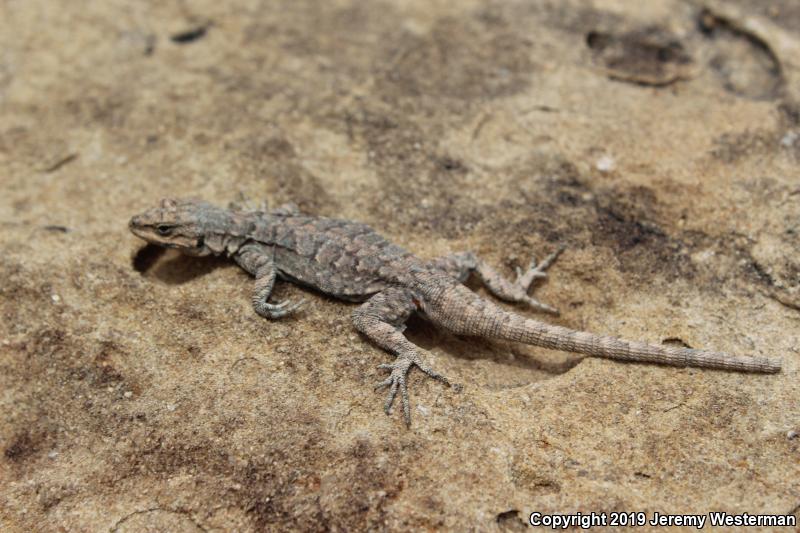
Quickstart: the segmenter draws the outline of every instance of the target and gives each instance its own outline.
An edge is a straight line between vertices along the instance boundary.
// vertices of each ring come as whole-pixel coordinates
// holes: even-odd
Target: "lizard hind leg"
[[[409,290],[394,287],[385,290],[375,295],[353,312],[353,320],[355,327],[382,348],[395,354],[396,358],[393,363],[381,364],[378,368],[390,371],[390,375],[376,386],[376,390],[385,387],[390,387],[384,408],[388,415],[399,391],[400,393],[405,422],[410,426],[410,404],[407,386],[407,374],[414,365],[430,377],[449,385],[452,383],[445,377],[432,369],[423,359],[421,350],[407,339],[402,333],[404,323],[416,308],[413,296]]]
[[[524,272],[517,267],[517,279],[513,282],[507,279],[487,263],[479,258],[472,252],[462,252],[439,258],[430,262],[429,266],[442,271],[463,284],[472,272],[476,273],[486,287],[495,297],[508,302],[520,302],[538,310],[554,314],[559,314],[557,309],[539,301],[528,294],[531,286],[537,279],[541,279],[547,276],[546,272],[564,249],[560,248],[539,263],[534,258]]]

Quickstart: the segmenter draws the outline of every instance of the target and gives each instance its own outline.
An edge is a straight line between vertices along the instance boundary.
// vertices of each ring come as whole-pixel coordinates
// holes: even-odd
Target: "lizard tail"
[[[480,297],[462,285],[448,283],[429,295],[423,310],[436,323],[458,334],[498,338],[548,348],[613,359],[664,364],[678,366],[693,366],[751,372],[774,373],[781,371],[781,361],[763,357],[741,357],[719,352],[661,345],[654,345],[584,332],[536,321],[508,312],[491,302]]]

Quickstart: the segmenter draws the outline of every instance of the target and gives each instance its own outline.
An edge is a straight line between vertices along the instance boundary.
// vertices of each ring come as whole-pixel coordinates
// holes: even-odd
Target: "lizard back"
[[[399,282],[398,273],[406,272],[408,266],[419,261],[408,251],[392,243],[365,224],[338,219],[291,214],[262,218],[257,225],[252,237],[257,241],[274,247],[274,259],[281,277],[319,290],[336,297],[354,301],[361,301],[391,285]],[[279,218],[281,223],[275,223],[275,218]]]

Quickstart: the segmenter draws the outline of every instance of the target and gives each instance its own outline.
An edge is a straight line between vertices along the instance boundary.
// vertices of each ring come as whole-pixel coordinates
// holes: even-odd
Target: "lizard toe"
[[[432,378],[442,382],[450,386],[454,386],[460,388],[443,375],[435,371],[424,362],[418,354],[402,354],[397,356],[396,360],[392,363],[385,363],[378,365],[378,369],[390,370],[392,374],[383,381],[376,385],[375,390],[389,386],[389,391],[384,406],[384,410],[387,414],[391,414],[391,408],[399,390],[403,411],[403,416],[407,426],[410,426],[411,419],[410,408],[410,399],[407,384],[407,374],[412,366],[416,366],[423,372]]]
[[[374,390],[376,391],[384,387],[391,385],[393,381],[391,377],[388,378],[375,385]]]
[[[403,408],[404,418],[407,427],[410,427],[411,422],[410,411],[410,403],[408,391],[406,382],[404,377],[401,377],[400,381],[401,399]]]
[[[387,415],[391,414],[391,408],[397,393],[399,382],[395,379],[391,379],[391,386],[386,400],[384,406],[384,410]]]
[[[551,306],[543,303],[531,297],[525,296],[523,300],[526,304],[532,308],[558,316],[561,312],[556,308]]]
[[[294,302],[287,300],[275,304],[264,302],[259,303],[256,308],[256,311],[261,315],[271,319],[281,318],[293,313],[305,304],[305,299],[301,299],[301,300]]]

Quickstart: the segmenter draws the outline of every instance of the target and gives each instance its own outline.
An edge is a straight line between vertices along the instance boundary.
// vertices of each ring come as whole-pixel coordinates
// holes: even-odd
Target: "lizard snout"
[[[131,218],[128,225],[130,231],[138,236],[143,237],[143,232],[142,230],[145,223],[143,218],[140,214]]]

